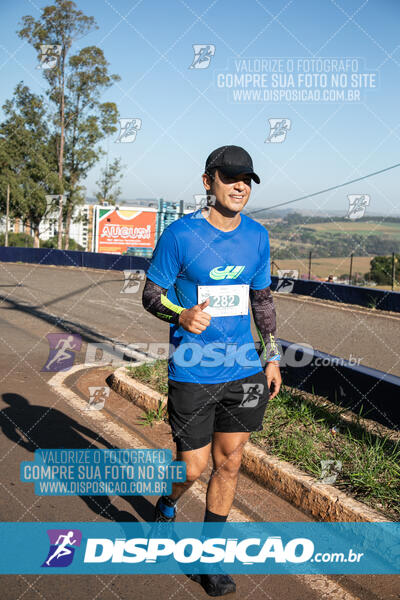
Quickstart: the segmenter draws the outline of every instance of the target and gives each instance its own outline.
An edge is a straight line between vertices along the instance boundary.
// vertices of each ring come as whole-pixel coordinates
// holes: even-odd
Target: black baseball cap
[[[208,157],[206,161],[205,170],[206,174],[211,168],[217,168],[224,174],[231,177],[242,173],[250,175],[253,180],[258,184],[260,183],[260,177],[254,172],[252,159],[248,152],[241,147],[233,145],[229,145],[227,146],[223,146],[213,151]]]

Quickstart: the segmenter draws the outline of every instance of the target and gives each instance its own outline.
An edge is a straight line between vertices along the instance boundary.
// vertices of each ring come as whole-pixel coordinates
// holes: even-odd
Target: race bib
[[[213,317],[234,316],[248,314],[249,285],[241,284],[243,285],[224,285],[202,286],[198,286],[198,303],[201,303],[209,297],[210,303],[203,311],[209,314]]]

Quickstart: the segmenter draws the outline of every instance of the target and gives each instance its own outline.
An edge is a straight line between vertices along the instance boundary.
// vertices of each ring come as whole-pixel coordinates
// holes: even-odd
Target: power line
[[[394,165],[369,174],[349,181],[335,186],[333,186],[317,192],[288,201],[282,203],[251,211],[246,214],[253,214],[267,210],[296,202],[302,200],[313,197],[326,192],[334,190],[365,179],[393,169],[399,167],[400,163]]]

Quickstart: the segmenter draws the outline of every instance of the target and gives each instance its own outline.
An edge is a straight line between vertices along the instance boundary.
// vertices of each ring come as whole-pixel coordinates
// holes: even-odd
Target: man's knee
[[[242,460],[242,448],[239,448],[232,453],[228,454],[221,453],[213,457],[214,471],[219,471],[223,472],[227,476],[235,477],[239,471]]]
[[[208,444],[193,451],[183,452],[178,449],[177,456],[177,461],[184,461],[186,465],[186,483],[192,483],[198,479],[207,467],[208,463],[210,448]]]
[[[208,464],[201,461],[195,461],[191,462],[186,460],[186,482],[192,483],[198,479],[204,471],[207,465]]]
[[[183,459],[186,464],[186,481],[193,483],[193,481],[196,481],[205,470],[207,466],[208,462],[208,456],[187,456]],[[183,460],[181,458],[177,460]]]

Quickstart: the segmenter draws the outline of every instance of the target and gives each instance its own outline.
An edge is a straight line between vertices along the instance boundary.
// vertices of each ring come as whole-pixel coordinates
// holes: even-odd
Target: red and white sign
[[[156,209],[144,209],[137,207],[129,207],[117,209],[113,207],[96,206],[96,230],[95,251],[100,252],[116,254],[122,254],[130,247],[155,248],[156,217],[157,213]]]

